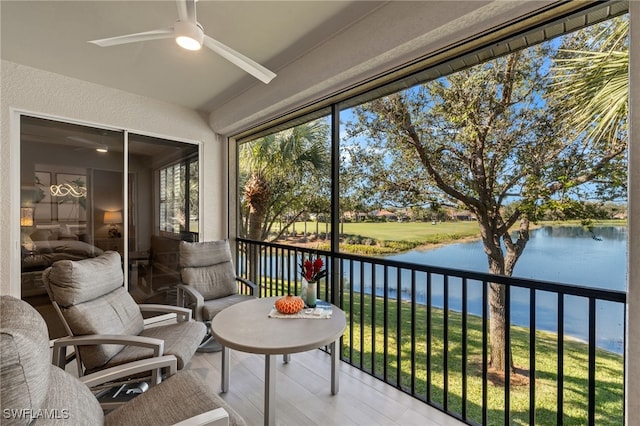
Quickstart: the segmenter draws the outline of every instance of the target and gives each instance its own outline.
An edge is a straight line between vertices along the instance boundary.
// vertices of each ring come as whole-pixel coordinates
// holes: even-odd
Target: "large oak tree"
[[[510,276],[529,239],[530,224],[547,208],[572,200],[585,188],[607,188],[614,175],[616,184],[624,173],[625,134],[611,140],[581,131],[564,117],[567,95],[558,94],[559,88],[552,86],[550,60],[556,53],[548,43],[502,57],[361,105],[353,109],[354,119],[347,124],[348,137],[344,150],[359,161],[351,163],[373,189],[369,192],[385,199],[416,203],[437,200],[465,206],[477,219],[490,273]],[[490,365],[498,372],[512,367],[509,344],[506,340],[505,286],[490,282],[489,302],[490,324]]]

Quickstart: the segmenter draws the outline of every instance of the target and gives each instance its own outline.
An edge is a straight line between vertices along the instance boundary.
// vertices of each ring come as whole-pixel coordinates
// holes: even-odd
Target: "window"
[[[323,174],[296,174],[297,157],[288,153],[287,137],[310,120],[308,116],[275,122],[272,130],[238,141],[239,271],[259,283],[265,295],[296,294],[300,258],[320,248],[332,269],[321,296],[340,305],[350,315],[341,356],[360,369],[471,423],[561,423],[563,416],[584,424],[606,419],[619,423],[624,420],[624,356],[625,311],[624,298],[616,298],[626,289],[626,207],[628,71],[627,19],[624,2],[597,2],[573,14],[526,29],[516,22],[508,39],[495,40],[479,49],[440,55],[427,66],[354,96],[328,100],[332,112],[325,118],[331,164]],[[296,188],[314,188],[317,181],[330,213],[330,245],[309,244],[306,238],[288,238],[277,231],[297,229],[297,214],[314,211],[314,197],[294,193]],[[534,223],[544,220],[574,220],[572,228],[534,233]],[[476,241],[434,257],[438,244],[471,235]],[[514,268],[533,258],[532,275],[523,275]],[[612,354],[612,369],[595,364],[605,353]],[[557,351],[541,354],[545,335]],[[273,194],[289,194],[278,209]],[[546,275],[560,263],[562,278]],[[613,222],[612,230],[594,227],[606,220]],[[272,165],[279,179],[267,178],[267,167]],[[468,265],[475,256],[480,269]],[[572,371],[561,360],[571,359]],[[581,256],[587,246],[592,249],[588,256]],[[617,82],[613,88],[598,83]],[[503,381],[487,377],[513,377]],[[435,250],[417,249],[424,244]]]
[[[188,232],[198,233],[198,163],[197,159],[189,159],[185,161],[163,168],[159,171],[160,181],[160,231],[177,234]]]
[[[459,48],[454,58],[433,59],[424,69],[411,68],[407,75],[332,104],[306,116],[294,117],[288,122],[277,121],[273,128],[241,139],[238,151],[238,235],[252,240],[306,244],[319,238],[323,243],[315,247],[368,255],[388,255],[439,241],[440,235],[430,236],[439,223],[458,223],[445,233],[449,239],[478,235],[478,226],[490,223],[485,231],[502,228],[501,236],[509,235],[505,230],[521,224],[522,238],[491,262],[493,273],[511,275],[522,250],[531,222],[560,217],[588,221],[626,212],[626,117],[619,118],[615,126],[606,130],[616,140],[606,148],[589,134],[598,124],[579,130],[566,111],[580,109],[584,102],[569,94],[560,97],[562,87],[583,77],[581,70],[567,70],[574,51],[613,48],[621,53],[621,81],[625,81],[626,38],[615,34],[627,21],[624,3],[591,6],[556,20],[517,30],[516,34],[461,54]],[[325,154],[339,157],[325,160],[324,170],[300,175],[292,168],[301,164],[286,141],[320,116],[324,122]],[[390,224],[426,223],[425,232],[400,232]],[[328,235],[339,227],[336,247],[330,247]],[[571,182],[558,182],[579,167]],[[380,223],[373,233],[367,223]],[[495,253],[503,251],[498,244],[490,250]],[[487,244],[503,239],[487,237]],[[332,172],[330,160],[336,164]],[[477,168],[468,167],[475,161]]]

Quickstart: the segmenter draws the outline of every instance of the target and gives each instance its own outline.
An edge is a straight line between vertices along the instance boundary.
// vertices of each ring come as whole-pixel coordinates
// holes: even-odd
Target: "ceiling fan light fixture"
[[[175,39],[177,44],[184,49],[193,51],[200,50],[202,46],[204,36],[204,32],[202,28],[199,24],[188,23],[188,22],[177,21],[174,27]]]

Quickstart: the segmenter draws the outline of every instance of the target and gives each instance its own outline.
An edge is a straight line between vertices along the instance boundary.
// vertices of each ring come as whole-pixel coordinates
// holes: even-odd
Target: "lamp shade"
[[[34,209],[31,207],[22,207],[20,210],[20,226],[23,227],[29,227],[33,226],[34,222]]]
[[[118,224],[122,223],[122,212],[120,211],[105,211],[104,214],[104,223],[107,224]]]

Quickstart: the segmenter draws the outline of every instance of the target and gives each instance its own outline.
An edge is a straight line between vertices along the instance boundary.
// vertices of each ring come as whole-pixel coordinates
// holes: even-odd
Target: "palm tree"
[[[246,234],[249,239],[260,241],[266,240],[273,224],[286,213],[293,211],[289,216],[288,225],[305,211],[304,190],[311,191],[310,186],[320,181],[326,172],[330,162],[328,147],[328,126],[324,120],[316,120],[258,139],[243,146],[240,151],[241,186],[244,202],[244,209],[241,208],[241,215],[245,214]]]
[[[567,106],[565,113],[568,120],[573,123],[578,133],[584,133],[595,140],[614,144],[625,143],[628,108],[629,78],[629,57],[628,44],[629,22],[628,17],[619,17],[593,27],[594,31],[581,32],[582,36],[572,39],[565,48],[559,49],[562,57],[556,58],[553,70],[555,74],[555,98],[562,98],[562,103]]]

